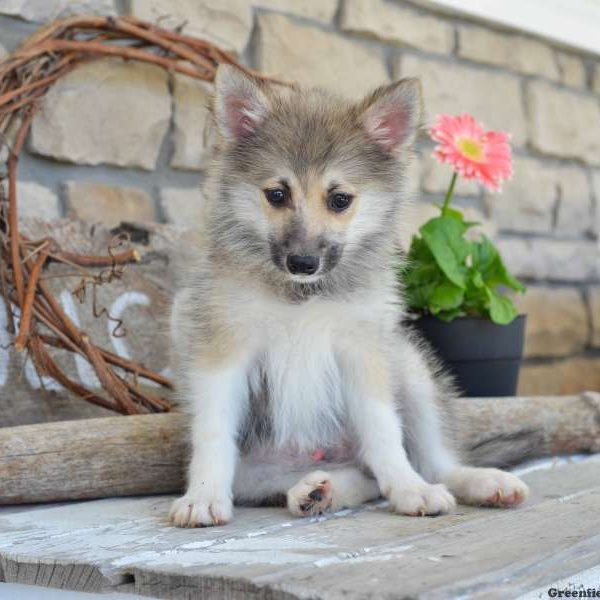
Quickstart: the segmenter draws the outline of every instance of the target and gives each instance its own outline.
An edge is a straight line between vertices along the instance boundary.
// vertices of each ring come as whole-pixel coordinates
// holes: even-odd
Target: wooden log
[[[471,458],[479,465],[506,466],[515,464],[529,458],[567,454],[600,452],[600,392],[585,392],[577,396],[478,398],[461,398],[452,402],[459,419],[456,432],[459,444],[471,454]]]
[[[12,504],[174,492],[182,488],[184,477],[183,468],[187,435],[186,416],[172,413],[125,417],[121,416],[34,424],[0,429],[0,504]]]
[[[11,504],[178,492],[183,488],[187,441],[187,416],[172,413],[138,416],[100,418],[0,428],[0,504]],[[585,393],[580,396],[556,397],[477,399],[458,399],[452,405],[463,415],[456,435],[459,443],[466,448],[475,447],[480,456],[502,451],[501,442],[511,450],[515,448],[528,458],[567,453],[600,452],[600,394]]]

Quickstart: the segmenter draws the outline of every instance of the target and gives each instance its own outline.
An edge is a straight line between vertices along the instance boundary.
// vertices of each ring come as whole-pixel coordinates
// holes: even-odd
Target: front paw
[[[231,500],[227,497],[216,498],[188,492],[182,497],[174,501],[169,514],[169,518],[172,524],[178,527],[204,527],[222,525],[230,521],[233,515],[233,505]]]
[[[392,508],[395,512],[411,516],[435,516],[449,512],[454,509],[456,503],[454,498],[444,485],[440,484],[433,485],[425,482],[402,486],[392,489],[389,495],[389,500]]]

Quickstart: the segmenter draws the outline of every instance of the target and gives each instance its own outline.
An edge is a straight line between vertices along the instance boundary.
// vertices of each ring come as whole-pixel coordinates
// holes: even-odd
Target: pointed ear
[[[238,140],[252,134],[257,129],[267,116],[269,108],[269,102],[258,81],[248,76],[239,69],[230,65],[223,64],[218,67],[215,82],[215,90],[214,109],[217,126],[224,137],[229,140]]]
[[[413,142],[421,122],[423,110],[420,80],[413,78],[407,78],[387,86],[379,88],[369,97],[365,100],[361,117],[362,123],[369,137],[383,148],[386,152],[393,153],[409,145]]]

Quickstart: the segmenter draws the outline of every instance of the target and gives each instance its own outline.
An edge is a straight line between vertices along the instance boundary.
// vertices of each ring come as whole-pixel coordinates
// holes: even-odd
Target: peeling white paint
[[[87,360],[75,353],[74,357],[77,373],[81,383],[88,388],[99,389],[101,385],[93,369]],[[76,307],[72,296],[67,289],[63,289],[60,294],[59,299],[64,311],[77,327],[80,328],[80,322]]]
[[[109,314],[115,319],[122,319],[125,312],[129,307],[137,305],[144,306],[150,305],[150,299],[147,294],[135,291],[126,291],[118,296],[112,304],[109,310]],[[125,344],[124,338],[114,336],[113,332],[115,325],[115,321],[109,320],[107,322],[108,333],[116,353],[121,357],[128,360],[132,358]]]

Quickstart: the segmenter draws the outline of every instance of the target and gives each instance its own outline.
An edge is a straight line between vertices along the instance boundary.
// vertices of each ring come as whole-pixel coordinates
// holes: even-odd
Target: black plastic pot
[[[453,376],[458,387],[464,396],[471,397],[511,396],[516,394],[519,371],[522,359],[526,315],[520,315],[509,325],[498,325],[486,319],[477,317],[463,317],[447,323],[430,316],[422,317],[410,323],[431,345]]]

